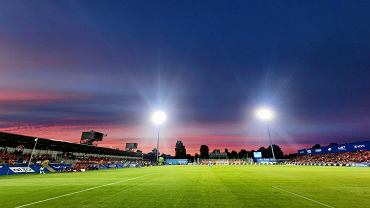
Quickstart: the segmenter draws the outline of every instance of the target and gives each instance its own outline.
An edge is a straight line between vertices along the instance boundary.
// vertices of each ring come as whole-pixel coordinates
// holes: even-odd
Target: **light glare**
[[[152,115],[152,121],[155,125],[159,125],[163,124],[166,120],[167,119],[167,115],[162,111],[155,111]]]
[[[274,113],[271,109],[264,107],[260,107],[262,108],[258,108],[255,113],[256,117],[261,120],[266,121],[271,121],[274,117]]]

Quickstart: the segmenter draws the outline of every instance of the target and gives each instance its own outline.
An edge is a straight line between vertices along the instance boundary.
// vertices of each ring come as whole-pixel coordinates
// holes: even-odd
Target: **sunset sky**
[[[256,119],[253,114],[254,109],[261,105],[271,106],[276,112],[276,119],[270,124],[273,142],[282,147],[287,154],[316,143],[370,141],[370,1],[327,1],[323,0],[305,1],[142,1],[138,0],[102,1],[12,1],[1,1],[0,12],[0,131],[78,142],[82,131],[96,130],[108,134],[100,146],[123,148],[123,142],[139,142],[139,148],[147,152],[156,145],[156,129],[150,121],[151,112],[160,108],[168,113],[168,120],[161,130],[161,152],[174,154],[175,139],[181,139],[190,153],[199,152],[200,144],[207,144],[211,150],[216,148],[234,150],[245,149],[249,150],[268,145],[265,125]]]

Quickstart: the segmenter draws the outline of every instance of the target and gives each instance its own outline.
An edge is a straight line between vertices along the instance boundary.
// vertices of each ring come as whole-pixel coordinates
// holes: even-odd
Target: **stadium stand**
[[[36,147],[31,160],[30,159],[32,150],[35,144],[36,137],[0,132],[0,175],[5,174],[13,174],[29,172],[38,172],[41,167],[46,168],[48,172],[84,171],[89,170],[93,170],[109,168],[137,167],[145,165],[148,165],[148,162],[142,160],[142,154],[140,153],[123,151],[115,149],[106,148],[55,140],[50,139],[38,138]],[[30,161],[30,168],[28,168],[28,162]]]
[[[298,157],[293,158],[286,164],[297,165],[313,165],[336,166],[359,166],[370,167],[370,141],[364,141],[362,142],[349,143],[341,144],[336,144],[334,143],[330,145],[317,148],[304,149],[298,150]]]
[[[290,161],[289,160],[289,164],[298,165],[315,165],[338,166],[361,166],[362,163],[364,167],[370,164],[370,151],[362,150],[361,151],[351,152],[327,153],[329,154],[310,154],[296,157]]]

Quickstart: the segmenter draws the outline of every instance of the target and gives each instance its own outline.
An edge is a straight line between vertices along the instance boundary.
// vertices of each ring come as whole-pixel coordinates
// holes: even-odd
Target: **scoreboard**
[[[262,158],[262,153],[260,152],[253,152],[254,158]]]

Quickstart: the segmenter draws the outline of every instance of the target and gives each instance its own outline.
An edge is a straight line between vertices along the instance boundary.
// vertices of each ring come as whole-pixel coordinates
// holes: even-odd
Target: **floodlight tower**
[[[30,157],[27,164],[27,168],[26,168],[25,172],[26,174],[29,168],[30,168],[30,164],[32,160],[35,149],[36,149],[37,143],[39,139],[40,135],[42,132],[42,131],[41,129],[38,133],[38,136],[35,138],[34,142],[35,141]]]
[[[158,162],[159,156],[159,148],[160,130],[160,126],[167,120],[167,116],[165,112],[159,110],[154,112],[153,111],[152,117],[152,121],[157,127],[157,143],[156,162]]]
[[[260,120],[266,123],[267,131],[270,145],[272,153],[273,159],[276,160],[276,159],[275,155],[271,138],[270,130],[269,126],[269,122],[273,120],[274,118],[274,111],[267,107],[259,107],[255,112],[255,116]]]

